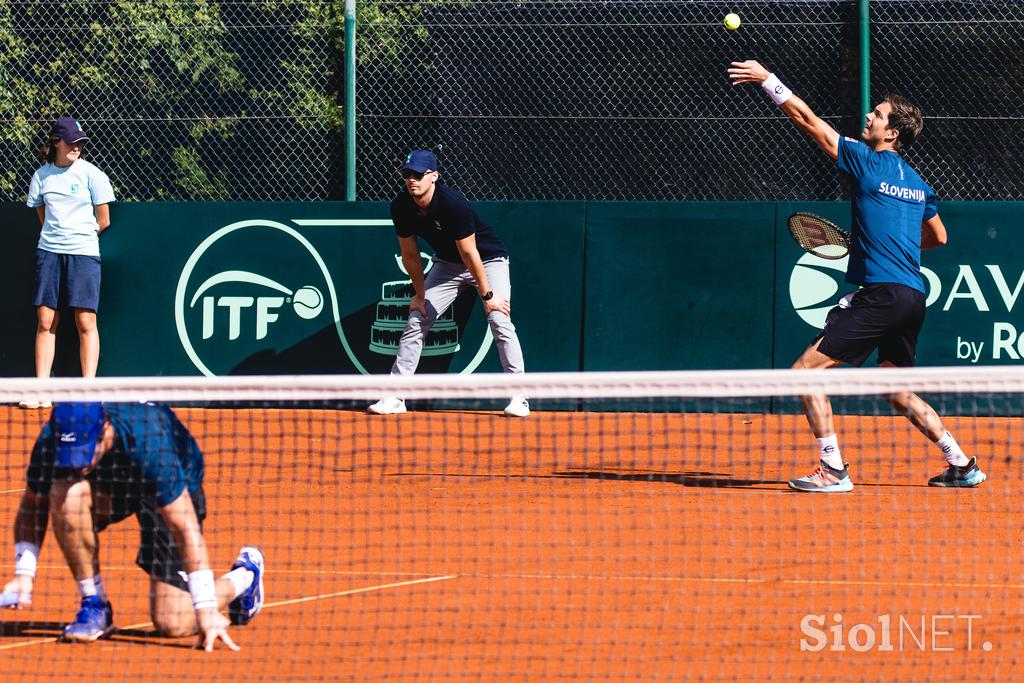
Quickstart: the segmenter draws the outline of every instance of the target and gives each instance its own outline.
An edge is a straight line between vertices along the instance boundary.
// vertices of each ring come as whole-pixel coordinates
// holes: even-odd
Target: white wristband
[[[793,94],[791,90],[781,82],[779,78],[774,73],[770,73],[767,79],[763,82],[761,86],[769,96],[777,105],[781,105],[787,101]]]
[[[212,570],[207,569],[188,573],[188,584],[194,607],[197,610],[211,607],[216,608],[217,604],[215,582]]]
[[[36,577],[37,562],[40,551],[40,547],[34,544],[27,542],[17,542],[15,545],[15,575],[23,575],[31,577]]]

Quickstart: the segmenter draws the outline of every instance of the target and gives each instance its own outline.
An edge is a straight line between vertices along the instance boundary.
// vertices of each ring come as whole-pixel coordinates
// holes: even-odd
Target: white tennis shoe
[[[51,401],[47,400],[24,400],[18,403],[19,408],[32,410],[39,409],[48,409],[52,407]]]
[[[407,411],[404,400],[396,397],[385,397],[368,407],[368,412],[373,414],[384,415],[401,414]]]
[[[511,401],[504,409],[504,415],[508,417],[518,417],[522,418],[530,415],[530,410],[527,397],[523,395],[517,395],[512,397]]]

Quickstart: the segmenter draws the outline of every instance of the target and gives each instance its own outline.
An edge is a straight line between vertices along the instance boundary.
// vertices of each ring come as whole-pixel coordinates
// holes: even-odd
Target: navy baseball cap
[[[438,162],[436,157],[431,151],[424,149],[417,149],[410,152],[407,156],[400,170],[411,170],[418,173],[424,173],[428,171],[434,171],[438,170]]]
[[[95,449],[106,419],[101,402],[71,402],[55,404],[51,417],[53,430],[57,440],[55,463],[57,467],[79,469],[89,466],[93,460]]]
[[[79,122],[72,117],[66,115],[58,118],[54,123],[52,127],[52,133],[60,138],[65,142],[69,144],[79,142],[88,142],[89,138],[84,132]]]

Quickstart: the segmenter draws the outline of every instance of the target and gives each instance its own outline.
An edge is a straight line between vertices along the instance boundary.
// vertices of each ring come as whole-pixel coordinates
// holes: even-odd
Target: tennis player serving
[[[781,110],[854,180],[853,214],[850,251],[846,281],[862,288],[842,298],[827,316],[825,328],[795,363],[794,368],[825,369],[848,363],[859,367],[877,348],[879,366],[908,367],[914,366],[917,340],[925,315],[925,290],[920,268],[920,251],[946,244],[947,232],[938,214],[935,193],[900,155],[924,129],[921,109],[901,96],[889,94],[866,117],[860,141],[843,136],[812,112],[809,106],[757,61],[733,62],[727,73],[734,84],[758,83]],[[932,407],[913,392],[898,392],[885,396],[891,405],[940,448],[948,463],[945,470],[927,482],[933,487],[975,487],[987,479],[974,457],[968,458]],[[812,492],[844,492],[854,487],[839,447],[829,399],[825,394],[802,397],[807,418],[818,444],[820,463],[809,475],[788,481],[793,490]]]
[[[264,557],[256,547],[243,547],[230,571],[216,581],[211,570],[201,526],[206,513],[203,487],[204,461],[196,441],[169,408],[150,404],[61,403],[54,406],[50,421],[44,426],[34,446],[26,477],[26,489],[15,518],[15,578],[4,587],[5,601],[20,609],[30,605],[38,556],[51,517],[55,537],[81,593],[81,606],[74,621],[63,630],[65,641],[92,642],[113,632],[113,611],[100,577],[98,532],[135,513],[140,526],[141,540],[136,563],[150,575],[150,614],[157,631],[168,638],[200,634],[200,644],[209,652],[219,640],[232,650],[239,649],[228,633],[229,619],[219,612],[226,607],[232,623],[245,625],[262,609]]]

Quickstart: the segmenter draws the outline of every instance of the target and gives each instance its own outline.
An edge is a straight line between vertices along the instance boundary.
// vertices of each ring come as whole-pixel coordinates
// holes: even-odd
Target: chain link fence
[[[896,90],[921,105],[927,118],[923,135],[907,153],[909,160],[935,189],[941,200],[1024,200],[1024,91],[1020,85],[1024,69],[1024,4],[1018,0],[872,0],[872,91],[877,97],[889,90]]]
[[[14,0],[0,4],[0,120],[0,187],[6,199],[21,200],[38,161],[34,152],[44,140],[49,121],[66,112],[80,119],[91,141],[85,156],[110,175],[119,200],[308,200],[343,197],[341,114],[338,104],[343,43],[336,3],[303,1],[237,1],[177,0],[104,2],[96,0]]]
[[[707,2],[647,0],[526,1],[520,2],[422,2],[410,13],[404,3],[379,3],[383,11],[402,15],[401,22],[361,29],[364,43],[396,43],[400,54],[396,61],[367,59],[359,67],[359,144],[358,191],[361,198],[384,199],[395,192],[395,163],[407,146],[436,148],[444,176],[471,197],[492,199],[712,200],[778,198],[838,198],[842,191],[832,166],[780,118],[777,108],[754,87],[732,88],[725,73],[731,60],[757,58],[788,80],[837,127],[843,112],[856,109],[856,2],[808,2]],[[741,29],[730,33],[721,23],[726,11],[737,11],[745,21]]]
[[[757,58],[772,69],[845,135],[860,131],[857,0],[521,0],[358,0],[358,135],[357,194],[360,199],[387,200],[399,189],[395,168],[410,147],[430,147],[438,153],[446,179],[474,199],[722,200],[839,199],[846,195],[833,165],[754,86],[730,87],[725,71],[732,59]],[[11,0],[0,6],[0,191],[7,200],[23,200],[48,121],[65,112],[81,118],[93,141],[86,155],[112,177],[119,198],[127,200],[316,200],[344,198],[342,1],[336,0],[119,0]],[[926,131],[909,156],[943,199],[1024,199],[1024,154],[1017,142],[1024,131],[1024,96],[1016,82],[1024,64],[1024,3],[1001,0],[872,0],[872,94],[895,89],[921,104],[926,112]],[[729,32],[720,23],[728,10],[741,14],[743,27]]]

